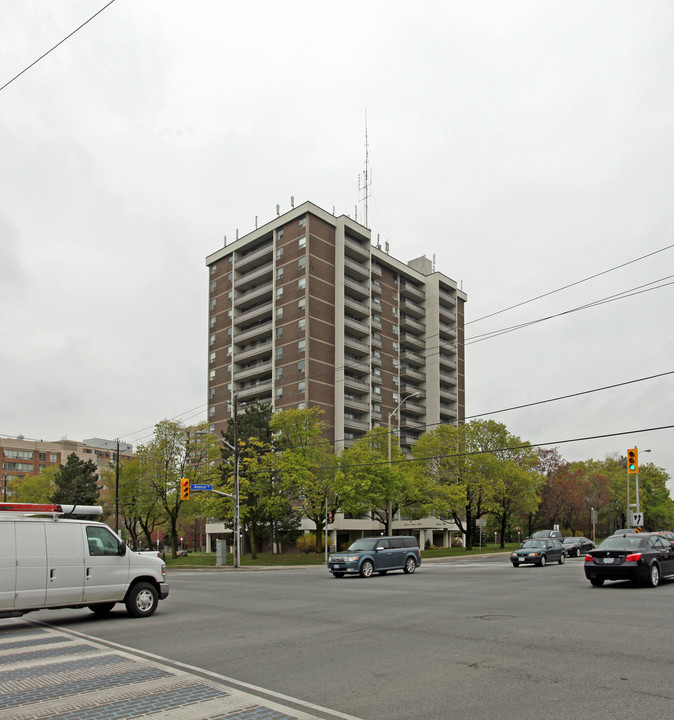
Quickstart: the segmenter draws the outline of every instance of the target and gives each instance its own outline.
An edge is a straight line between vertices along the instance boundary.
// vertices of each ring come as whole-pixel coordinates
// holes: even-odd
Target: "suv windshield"
[[[379,538],[360,538],[352,543],[349,547],[349,551],[360,551],[373,550],[378,539]]]

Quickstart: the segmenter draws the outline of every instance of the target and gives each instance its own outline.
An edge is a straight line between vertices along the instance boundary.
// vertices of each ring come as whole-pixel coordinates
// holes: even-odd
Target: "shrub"
[[[316,552],[316,537],[315,533],[305,533],[297,538],[296,543],[298,549],[305,554]],[[325,547],[325,539],[323,535],[321,535],[320,542],[321,553]]]

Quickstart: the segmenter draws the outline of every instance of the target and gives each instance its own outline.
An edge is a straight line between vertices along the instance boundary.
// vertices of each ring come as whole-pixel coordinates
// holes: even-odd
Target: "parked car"
[[[656,533],[624,533],[606,538],[597,548],[586,555],[584,567],[585,574],[593,586],[601,586],[607,580],[629,580],[646,584],[651,587],[656,587],[660,582],[661,578],[674,577],[674,548],[670,542]]]
[[[563,544],[556,538],[534,538],[532,537],[524,541],[517,550],[511,553],[510,559],[514,567],[519,567],[520,564],[531,563],[542,567],[551,561],[557,561],[560,565],[564,563],[566,558],[566,554]]]
[[[616,529],[613,533],[613,535],[634,534],[642,533],[641,532],[641,530],[637,530],[636,528],[624,528],[620,529]]]
[[[562,542],[569,557],[577,557],[595,548],[595,544],[590,539],[583,536],[575,536],[573,537],[565,537]]]
[[[674,532],[664,530],[666,531],[657,531],[657,534],[666,539],[673,545],[674,545]]]
[[[359,538],[351,544],[347,551],[331,554],[328,561],[328,570],[337,578],[341,578],[348,574],[359,574],[363,577],[370,577],[375,571],[382,575],[391,570],[402,570],[407,574],[412,574],[421,563],[421,557],[417,539],[412,536],[393,536],[389,537],[381,537]]]
[[[557,530],[541,530],[532,534],[531,538],[537,539],[542,538],[557,538],[560,542],[564,539],[561,531]]]

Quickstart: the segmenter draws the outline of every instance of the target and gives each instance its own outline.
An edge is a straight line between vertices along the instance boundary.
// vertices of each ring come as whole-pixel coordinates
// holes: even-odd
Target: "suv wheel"
[[[374,567],[372,561],[366,559],[363,562],[360,569],[360,573],[361,577],[368,578],[373,574]]]
[[[414,558],[410,556],[407,558],[403,569],[405,574],[411,574],[415,572],[416,568],[416,563]]]

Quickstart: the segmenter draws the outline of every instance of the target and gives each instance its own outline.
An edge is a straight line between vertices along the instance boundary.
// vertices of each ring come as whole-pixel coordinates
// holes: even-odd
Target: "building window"
[[[279,347],[277,348],[276,349],[276,357],[277,359],[281,359],[283,356],[283,347]]]
[[[393,342],[393,351],[397,353],[399,349],[399,346],[397,342]]]
[[[231,338],[232,336],[232,328],[230,327],[228,328],[227,329],[227,338]]]
[[[50,462],[54,463],[59,461],[59,458],[57,453],[50,453]]]
[[[209,393],[209,399],[213,399],[215,396],[215,388],[210,388]]]
[[[210,406],[209,409],[209,416],[211,416],[211,417],[215,415],[215,408],[214,406]]]
[[[276,312],[276,316],[277,320],[279,320],[283,318],[284,311],[283,307],[279,307],[281,308],[277,308]]]
[[[298,352],[303,352],[305,351],[306,343],[304,339],[298,341]]]
[[[303,270],[306,266],[306,256],[301,256],[298,260],[298,269]]]
[[[210,275],[215,275],[217,266],[217,264],[213,264],[211,267]]]
[[[398,393],[396,392],[395,391],[392,395],[393,402],[398,402]]]
[[[210,344],[211,346],[215,344],[216,340],[216,336],[215,334],[211,334],[210,337]]]
[[[233,292],[231,289],[228,293],[228,299],[230,302],[233,298]]]
[[[277,270],[277,275],[276,273],[277,280],[281,280],[283,277],[284,273],[284,269],[283,267],[279,267]]]
[[[216,289],[216,282],[214,279],[211,283],[210,288],[211,292],[214,292]]]
[[[306,384],[304,380],[298,382],[298,393],[300,394],[304,394],[305,392]]]
[[[209,362],[211,363],[215,362],[216,357],[216,353],[215,352],[211,352],[209,358]]]
[[[392,306],[392,315],[395,317],[397,317],[398,313],[398,310],[396,306]]]
[[[276,257],[277,257],[277,261],[282,259],[284,255],[284,249],[283,247],[279,247],[277,250]]]
[[[398,325],[396,324],[392,324],[392,331],[393,335],[398,335]]]
[[[374,368],[373,371],[374,376],[378,378],[381,378],[382,373],[380,368]]]
[[[304,277],[300,277],[298,281],[298,290],[304,290],[306,286],[306,278]]]
[[[231,272],[229,272],[227,278],[229,283],[231,283],[233,279],[233,273]]]
[[[277,369],[276,367],[276,379],[278,380],[282,378],[283,376],[283,369],[282,367],[278,367]]]
[[[47,458],[46,453],[44,452],[39,452],[39,461],[42,462],[46,462]]]
[[[281,387],[277,387],[275,390],[275,398],[278,400],[282,398],[283,392],[283,388]]]
[[[298,363],[298,369],[297,367],[298,374],[303,374],[305,370],[305,361],[301,359]]]
[[[209,372],[209,381],[214,381],[216,376],[216,372],[215,369],[214,369]]]
[[[216,298],[212,298],[211,300],[211,304],[210,305],[211,309],[215,309],[216,305]]]
[[[298,322],[298,332],[302,334],[305,330],[306,324],[306,319],[304,318],[300,318]]]
[[[283,335],[283,327],[277,327],[276,330],[276,335],[277,339],[281,338]]]
[[[211,316],[210,320],[210,324],[211,328],[215,326],[216,322],[216,316]]]
[[[300,312],[304,312],[306,304],[306,299],[301,297],[298,301],[298,311]]]
[[[396,388],[397,387],[399,383],[399,379],[397,375],[393,375],[392,378],[393,384]]]
[[[276,299],[278,300],[282,298],[284,293],[284,288],[282,287],[276,289]]]
[[[300,228],[305,228],[306,226],[306,217],[303,217],[299,219],[299,223],[298,223]]]
[[[378,386],[373,386],[373,394],[380,396],[381,396],[381,388]]]
[[[306,247],[306,236],[302,236],[298,241],[298,245],[299,249],[302,249]]]

